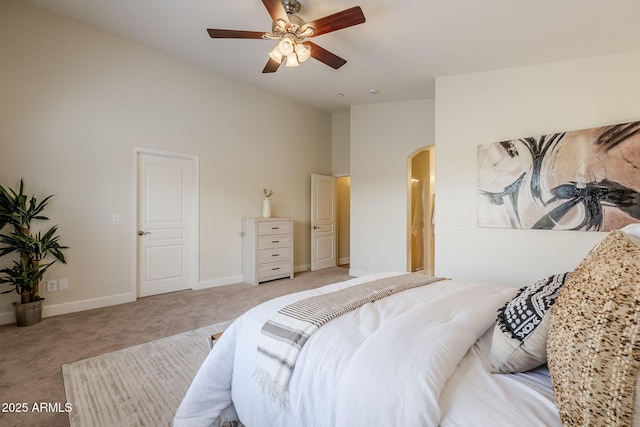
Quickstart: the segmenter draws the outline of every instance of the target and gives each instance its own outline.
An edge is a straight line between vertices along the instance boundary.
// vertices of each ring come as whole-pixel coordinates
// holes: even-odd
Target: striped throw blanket
[[[263,389],[271,395],[272,399],[283,403],[288,383],[300,351],[311,335],[327,322],[347,312],[390,295],[409,289],[429,284],[444,279],[414,273],[410,273],[371,281],[333,292],[315,296],[293,303],[281,309],[263,325],[258,341],[256,378]]]

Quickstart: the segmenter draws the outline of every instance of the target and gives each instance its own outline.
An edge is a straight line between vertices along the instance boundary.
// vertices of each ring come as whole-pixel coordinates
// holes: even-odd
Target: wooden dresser
[[[243,281],[254,286],[266,281],[284,278],[293,278],[293,220],[286,218],[243,218]]]

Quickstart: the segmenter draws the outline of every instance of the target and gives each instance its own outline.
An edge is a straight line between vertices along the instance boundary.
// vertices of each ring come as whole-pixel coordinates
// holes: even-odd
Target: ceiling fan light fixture
[[[287,55],[287,59],[286,66],[289,67],[296,67],[300,65],[296,54],[294,53],[290,53],[292,54]]]
[[[269,53],[269,57],[275,61],[279,64],[282,62],[283,55],[279,47],[279,45],[276,45],[273,50]]]
[[[295,48],[295,52],[297,56],[297,59],[301,64],[309,59],[311,54],[310,49],[306,46],[302,44],[297,44]]]
[[[249,31],[208,28],[207,32],[212,39],[253,39],[274,40],[277,45],[269,53],[269,59],[262,72],[267,73],[274,73],[279,68],[286,57],[286,66],[295,67],[306,61],[311,57],[335,69],[342,67],[348,61],[309,41],[305,41],[307,37],[314,37],[364,23],[366,19],[360,6],[355,6],[341,11],[312,21],[308,23],[296,14],[300,11],[300,4],[298,0],[261,0],[271,18],[271,32]]]
[[[283,37],[280,41],[278,45],[279,49],[284,56],[288,56],[292,54],[294,52],[295,46],[295,42],[288,37]]]

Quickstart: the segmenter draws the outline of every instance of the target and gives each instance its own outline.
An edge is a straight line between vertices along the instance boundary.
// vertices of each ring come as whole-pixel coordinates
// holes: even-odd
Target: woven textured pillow
[[[550,310],[569,274],[568,272],[551,276],[521,289],[515,297],[500,309],[493,332],[491,350],[491,372],[496,373],[512,373],[528,371],[546,363],[547,359],[546,349],[547,341],[547,333],[550,316]]]
[[[636,382],[640,365],[640,252],[639,241],[619,231],[613,231],[585,257],[564,286],[551,312],[547,346],[548,365],[551,376],[557,406],[564,426],[631,426],[640,415],[640,411],[636,412],[637,402],[635,398]]]

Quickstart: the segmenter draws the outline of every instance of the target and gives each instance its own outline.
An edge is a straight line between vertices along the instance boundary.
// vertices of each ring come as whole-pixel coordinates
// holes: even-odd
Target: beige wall
[[[351,107],[350,132],[351,214],[351,274],[357,275],[385,271],[407,271],[408,247],[408,206],[409,194],[408,159],[417,149],[434,143],[434,99],[356,106]]]
[[[45,277],[49,279],[69,278],[69,290],[46,294],[45,316],[132,300],[132,245],[135,226],[132,196],[132,146],[198,155],[200,170],[200,276],[195,288],[241,281],[241,217],[261,215],[262,188],[273,188],[272,207],[273,216],[292,217],[295,222],[295,265],[302,269],[309,265],[310,173],[331,174],[331,116],[238,83],[163,54],[94,29],[30,8],[14,1],[0,0],[0,60],[1,66],[0,93],[0,184],[13,187],[24,177],[28,191],[42,195],[55,193],[48,212],[54,223],[59,223],[63,243],[68,245],[68,265],[56,265]],[[307,137],[301,139],[278,128],[284,114],[307,130]],[[14,321],[11,304],[16,294],[0,295],[0,324]],[[120,215],[120,225],[111,225],[113,215]]]
[[[350,169],[350,113],[334,113],[332,116],[332,174],[335,176],[344,176],[349,175]]]
[[[477,145],[517,138],[640,120],[639,98],[640,53],[633,53],[439,78],[436,85],[436,245],[435,254],[436,274],[466,280],[495,280],[519,286],[525,285],[551,274],[573,269],[593,245],[603,237],[603,233],[593,232],[500,229],[478,228],[476,224]]]
[[[436,141],[435,185],[436,189],[435,274],[470,281],[495,280],[516,286],[522,286],[550,274],[573,269],[591,247],[603,237],[603,233],[593,232],[487,229],[476,226],[477,146],[485,143],[555,132],[640,120],[637,106],[640,93],[637,76],[640,71],[640,52],[437,78],[437,99],[411,102],[353,106],[350,113],[351,233],[351,273],[357,275],[386,270],[406,271],[406,172],[406,158],[412,151]]]

